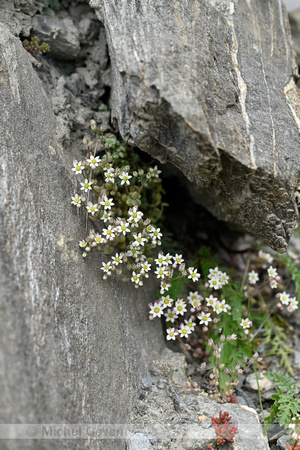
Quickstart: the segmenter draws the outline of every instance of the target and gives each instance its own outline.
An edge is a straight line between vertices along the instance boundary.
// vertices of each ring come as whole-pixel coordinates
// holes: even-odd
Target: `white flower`
[[[147,242],[147,239],[143,237],[141,233],[137,234],[138,233],[133,233],[133,236],[135,240],[133,244],[131,245],[138,246],[144,246],[144,243]]]
[[[190,327],[183,324],[180,324],[180,330],[179,328],[180,337],[188,337],[188,335],[192,333],[192,331]]]
[[[159,267],[158,267],[154,273],[157,275],[157,278],[165,278],[163,277],[167,276],[168,272],[167,268],[163,266]]]
[[[181,299],[177,299],[176,303],[174,307],[175,314],[176,313],[181,315],[185,315],[184,314],[187,310],[185,302]]]
[[[105,227],[102,231],[102,235],[103,233],[108,239],[112,240],[115,236],[115,234],[113,230],[111,225],[110,224],[106,230]]]
[[[82,201],[81,197],[80,197],[76,194],[73,198],[72,196],[72,200],[71,204],[72,204],[79,208],[81,205]]]
[[[179,318],[178,317],[178,316],[175,312],[175,311],[169,308],[164,314],[165,318],[166,316],[166,321],[170,321],[170,322],[174,323],[175,319]]]
[[[171,284],[169,283],[165,283],[167,282],[162,281],[160,285],[160,293],[162,294],[166,291],[168,291],[171,286]]]
[[[155,302],[155,303],[150,309],[150,314],[154,316],[152,317],[161,317],[161,316],[163,313],[163,309],[160,303],[161,302]]]
[[[161,173],[160,169],[159,171],[157,165],[153,168],[149,168],[149,172],[148,173],[152,176],[158,178],[159,178],[159,174]]]
[[[278,276],[277,269],[272,267],[271,265],[269,269],[268,267],[268,276],[274,278],[277,276]]]
[[[258,255],[261,259],[265,259],[268,263],[272,263],[274,258],[268,253],[264,252],[265,251],[260,250],[258,254]]]
[[[250,328],[252,324],[252,322],[247,318],[245,319],[243,319],[240,324],[240,326],[244,327],[242,328],[245,329]]]
[[[160,240],[162,236],[162,233],[160,233],[160,228],[156,228],[158,229],[154,229],[151,233],[150,236],[154,239],[156,240]]]
[[[270,287],[273,289],[277,288],[278,284],[276,280],[274,279],[270,279]]]
[[[120,256],[117,252],[112,258],[112,260],[114,264],[115,265],[119,265],[117,264],[122,263],[122,260],[123,256],[121,253]]]
[[[143,253],[143,252],[138,249],[137,250],[137,251],[134,256],[136,261],[138,262],[139,261],[143,261],[147,258],[146,257]]]
[[[220,302],[218,301],[214,303],[213,307],[213,311],[217,313],[218,314],[220,314],[222,311],[220,307]]]
[[[188,269],[189,274],[188,278],[193,280],[194,282],[198,280],[200,278],[200,274],[197,273],[197,269],[195,269],[192,267],[191,267],[189,268]]]
[[[135,258],[138,252],[139,251],[135,248],[129,248],[131,249],[127,251],[126,254],[128,256],[133,257]]]
[[[79,242],[79,246],[82,248],[88,247],[87,246],[87,242],[83,240]]]
[[[164,264],[164,260],[165,260],[163,253],[160,252],[158,255],[158,257],[159,258],[155,259],[155,263],[160,266]]]
[[[163,308],[170,307],[171,307],[173,303],[173,299],[168,295],[166,296],[161,298],[161,302],[163,306]]]
[[[280,301],[285,305],[289,304],[290,300],[290,295],[285,292],[279,294]]]
[[[292,312],[298,309],[298,301],[296,301],[294,305],[292,302],[289,306],[288,304],[287,310],[288,312]]]
[[[178,335],[178,331],[175,331],[175,328],[169,328],[165,331],[167,331],[167,334],[166,339],[169,340],[175,340],[177,335]]]
[[[97,167],[98,167],[98,166],[101,161],[101,160],[97,155],[96,157],[92,156],[90,158],[86,160],[87,162],[93,170]]]
[[[114,182],[115,176],[115,174],[113,172],[109,171],[104,173],[106,183],[107,182]]]
[[[256,284],[259,279],[258,273],[253,270],[248,274],[248,279],[250,284]]]
[[[106,210],[103,214],[101,218],[104,222],[105,224],[108,220],[109,222],[112,217],[112,212],[108,210],[107,212]]]
[[[213,295],[211,295],[207,298],[205,298],[206,301],[208,306],[209,306],[213,307],[216,302],[218,301],[217,298],[213,297]]]
[[[172,263],[172,257],[168,252],[166,256],[165,254],[164,262],[167,266],[168,265]]]
[[[213,320],[210,318],[211,314],[210,313],[206,313],[202,312],[197,316],[200,322],[200,324],[203,324],[204,323],[207,327],[208,323],[209,322]]]
[[[128,222],[132,224],[136,224],[142,219],[143,215],[143,213],[137,210],[139,209],[135,206],[135,207],[129,209],[128,213],[130,217],[128,218]]]
[[[175,254],[177,255],[173,256],[174,264],[175,268],[178,265],[182,264],[184,262],[184,258],[183,260],[182,255]]]
[[[121,185],[126,184],[126,185],[130,185],[130,183],[129,179],[133,177],[129,175],[128,172],[122,172],[119,176],[119,177],[121,180]]]
[[[141,272],[147,272],[151,270],[151,264],[148,262],[146,261],[142,263],[141,268]]]
[[[110,210],[113,205],[114,205],[113,200],[112,198],[108,198],[107,196],[104,196],[100,203],[100,204],[104,206],[104,209],[108,209]]]
[[[194,323],[192,319],[188,319],[190,320],[186,320],[184,321],[186,326],[189,327],[191,331],[194,331],[194,329],[196,325],[196,323]]]
[[[213,268],[215,269],[209,269],[209,273],[208,277],[209,279],[213,277],[214,278],[218,277],[219,272],[219,268],[217,267]]]
[[[228,284],[229,276],[225,273],[227,272],[219,272],[219,279],[222,285],[224,285]]]
[[[297,302],[296,297],[292,297],[294,298],[290,298],[290,303],[287,309],[288,309],[289,312],[291,312],[298,309],[298,300]]]
[[[209,285],[210,287],[215,289],[216,290],[221,288],[222,286],[222,284],[219,279],[215,278],[212,277],[209,281]]]
[[[126,233],[130,232],[129,225],[127,222],[123,221],[120,225],[117,226],[117,229],[118,233],[125,235],[126,235]]]
[[[85,191],[86,192],[87,192],[92,189],[91,186],[93,184],[92,180],[90,183],[88,180],[89,179],[84,179],[86,180],[82,183],[81,181],[80,185],[81,183],[81,187],[80,189]]]
[[[88,213],[91,213],[89,214],[93,215],[97,212],[98,212],[97,204],[95,204],[89,203],[86,208]]]
[[[73,166],[74,166],[71,170],[75,172],[77,174],[82,174],[82,169],[83,171],[85,167],[80,160],[80,162],[79,162],[76,160],[73,161]]]
[[[113,167],[112,169],[112,164],[109,163],[105,164],[104,169],[104,170],[108,171],[112,171],[110,170],[114,171]]]
[[[188,302],[195,308],[200,305],[201,299],[201,297],[197,291],[195,292],[190,292],[188,297],[187,298]]]
[[[94,240],[96,244],[100,244],[103,243],[104,239],[105,238],[102,238],[98,233],[94,238]]]
[[[287,250],[289,251],[287,251],[288,256],[292,259],[297,259],[297,255],[292,251]]]
[[[102,270],[107,273],[111,271],[112,269],[112,267],[111,262],[107,262],[107,263],[102,262],[102,265],[101,270]]]
[[[137,284],[141,283],[140,282],[141,273],[140,275],[140,273],[136,273],[134,270],[132,273],[131,281]]]
[[[226,303],[224,298],[220,303],[220,307],[221,311],[226,313],[227,311],[228,308],[229,310],[229,305],[227,304]]]

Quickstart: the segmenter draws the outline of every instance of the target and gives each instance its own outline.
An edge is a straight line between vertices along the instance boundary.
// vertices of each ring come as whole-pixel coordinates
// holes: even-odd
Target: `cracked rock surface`
[[[186,363],[183,354],[175,353],[166,348],[159,359],[160,363],[167,364],[171,362],[177,369],[172,379],[178,384],[171,383],[153,363],[151,370],[152,384],[148,383],[147,387],[142,385],[140,397],[137,401],[131,417],[131,433],[127,441],[127,450],[147,450],[153,449],[158,450],[173,449],[206,450],[209,442],[214,448],[216,433],[211,421],[211,416],[217,417],[220,410],[228,412],[232,418],[229,424],[234,423],[238,429],[234,444],[227,443],[223,448],[229,450],[265,450],[269,449],[268,441],[262,430],[257,413],[254,409],[246,405],[242,397],[237,397],[240,403],[221,405],[202,394],[190,392],[186,392],[184,387],[187,379],[181,367]]]
[[[113,80],[112,117],[124,139],[164,162],[169,161],[180,169],[192,183],[193,196],[217,217],[237,225],[258,237],[277,251],[284,252],[298,219],[298,210],[294,199],[299,179],[300,116],[299,111],[300,94],[296,84],[298,78],[297,67],[286,10],[282,2],[276,0],[260,1],[188,0],[183,1],[155,0],[149,2],[145,0],[91,0],[90,4],[96,11],[105,26],[111,60]]]

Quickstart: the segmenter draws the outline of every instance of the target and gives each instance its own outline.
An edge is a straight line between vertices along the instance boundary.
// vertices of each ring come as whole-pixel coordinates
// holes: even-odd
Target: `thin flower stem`
[[[247,262],[243,278],[241,286],[241,291],[243,291],[246,281],[249,269],[251,257],[251,253],[249,251],[248,253]]]
[[[261,397],[261,393],[258,379],[256,363],[254,364],[254,368],[256,379],[257,385],[259,397],[260,406],[263,418],[264,422],[265,420],[265,419],[263,407]]]
[[[178,341],[181,349],[185,356],[188,361],[188,362],[193,363],[193,359],[189,352],[187,350],[182,340],[179,336],[176,336],[176,338]]]
[[[277,307],[277,305],[275,305],[271,310],[260,326],[255,333],[251,338],[249,342],[251,342],[257,335],[263,327],[266,322],[271,316]]]

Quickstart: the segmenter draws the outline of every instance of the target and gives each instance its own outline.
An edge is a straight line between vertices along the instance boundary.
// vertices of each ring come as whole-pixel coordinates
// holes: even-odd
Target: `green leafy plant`
[[[98,128],[95,121],[91,121],[91,129],[96,135],[95,141],[82,140],[88,154],[83,161],[74,160],[72,170],[80,182],[80,194],[73,194],[71,203],[78,209],[84,209],[93,226],[86,238],[79,242],[85,259],[91,251],[100,251],[105,259],[100,268],[105,279],[115,274],[120,275],[123,281],[131,281],[137,289],[151,274],[160,282],[159,298],[148,304],[150,319],[163,317],[166,323],[166,340],[171,341],[177,340],[188,357],[191,349],[197,357],[210,355],[210,377],[209,394],[221,401],[235,401],[234,389],[241,374],[254,362],[261,363],[261,358],[255,350],[259,344],[268,345],[268,354],[279,356],[281,364],[292,373],[289,357],[290,350],[287,344],[287,324],[279,313],[284,307],[289,314],[298,309],[298,301],[293,296],[293,281],[297,293],[300,292],[300,276],[296,262],[289,257],[273,255],[263,250],[253,249],[249,254],[244,274],[234,280],[220,268],[207,247],[202,247],[192,265],[187,265],[182,255],[157,251],[156,247],[161,245],[163,236],[158,224],[166,205],[162,200],[163,189],[159,176],[161,172],[156,165],[152,167],[144,163],[136,152],[102,127]],[[194,332],[201,336],[203,349],[193,348],[191,336]],[[286,268],[291,272],[291,280],[282,274]]]
[[[266,352],[266,356],[271,355],[277,356],[279,359],[280,366],[286,369],[290,375],[294,376],[294,373],[289,355],[292,353],[292,349],[289,346],[286,341],[287,337],[287,333],[289,330],[286,323],[278,314],[274,314],[273,317],[268,318],[265,324],[265,331],[263,336],[264,338],[263,344],[272,347]]]
[[[277,393],[272,396],[274,403],[271,408],[269,417],[265,418],[266,431],[275,420],[277,416],[279,420],[279,424],[285,427],[289,433],[293,430],[292,437],[294,441],[292,448],[289,444],[288,449],[299,449],[298,442],[300,439],[300,399],[295,396],[296,388],[295,382],[289,375],[282,372],[275,373],[273,372],[269,372],[264,374],[268,379],[274,382]]]
[[[165,204],[161,201],[162,187],[159,176],[160,172],[157,167],[147,167],[140,159],[136,152],[124,143],[120,143],[114,135],[109,133],[104,134],[104,128],[98,129],[93,120],[90,125],[98,137],[95,142],[83,139],[88,152],[87,157],[84,161],[74,161],[72,171],[83,180],[80,189],[85,194],[75,194],[72,198],[72,204],[78,208],[84,208],[90,220],[96,228],[102,223],[105,227],[100,230],[95,229],[90,232],[86,239],[79,242],[79,246],[83,249],[83,257],[87,257],[90,252],[96,250],[100,251],[109,259],[102,263],[103,278],[105,279],[115,273],[122,276],[123,281],[132,281],[136,287],[143,285],[143,279],[149,277],[149,273],[153,259],[152,251],[156,246],[162,244],[160,240],[162,235],[159,228],[154,225],[161,215]],[[146,212],[148,218],[142,219]]]
[[[27,39],[23,41],[23,45],[26,50],[33,54],[44,54],[48,52],[50,52],[50,46],[46,43],[45,42],[41,44],[40,45],[40,40],[39,38],[35,36],[34,38],[33,36],[29,42]]]

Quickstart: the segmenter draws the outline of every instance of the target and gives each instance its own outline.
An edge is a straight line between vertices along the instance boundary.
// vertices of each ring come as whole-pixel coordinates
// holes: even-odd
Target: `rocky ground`
[[[73,158],[78,157],[82,151],[81,141],[85,137],[89,137],[91,119],[101,122],[109,127],[109,105],[111,81],[110,65],[104,30],[87,1],[62,0],[58,2],[47,0],[42,2],[18,0],[14,2],[3,0],[0,6],[1,19],[5,21],[13,32],[23,40],[32,36],[38,36],[50,45],[51,51],[49,55],[32,57],[32,62],[43,81],[57,119],[57,138],[70,152]],[[263,435],[261,414],[256,387],[251,369],[241,379],[237,389],[237,404],[220,405],[203,393],[186,392],[185,386],[188,375],[200,385],[205,373],[199,373],[197,364],[182,368],[185,364],[184,355],[173,350],[164,350],[161,359],[162,363],[172,362],[177,369],[173,378],[175,382],[170,381],[154,363],[150,369],[150,375],[141,380],[141,390],[131,417],[132,433],[126,447],[131,450],[164,449],[206,449],[209,442],[213,444],[215,432],[210,419],[211,415],[218,415],[220,409],[228,411],[232,416],[232,421],[238,426],[239,432],[235,444],[229,444],[222,448],[251,449],[284,449],[288,437],[278,424],[271,426],[267,438]],[[290,318],[290,323],[294,330],[290,343],[294,350],[292,357],[296,380],[300,388],[300,313]],[[270,383],[263,392],[263,406],[267,414],[271,402],[270,398],[275,391]],[[299,239],[294,239],[291,244],[291,249],[300,255]],[[269,370],[278,370],[278,363],[275,358],[269,361]],[[227,242],[224,248],[232,245],[223,234],[220,239]],[[58,46],[56,36],[60,37]]]
[[[283,427],[276,421],[269,429],[266,437],[263,433],[263,417],[260,405],[255,374],[251,367],[242,375],[236,388],[237,404],[228,403],[224,404],[219,404],[207,397],[205,390],[207,375],[200,367],[200,363],[187,364],[184,355],[180,353],[180,349],[172,346],[172,350],[165,350],[159,362],[161,366],[171,363],[177,370],[173,378],[174,383],[161,371],[155,363],[151,366],[150,371],[151,376],[142,380],[140,394],[131,416],[132,426],[132,438],[128,445],[128,449],[207,449],[208,442],[214,445],[215,431],[209,417],[217,415],[220,409],[228,411],[232,417],[232,421],[237,425],[239,431],[234,444],[226,444],[225,448],[240,449],[252,448],[258,450],[268,448],[273,450],[286,449],[286,443],[290,438]],[[287,318],[293,332],[289,337],[288,344],[293,350],[291,361],[294,372],[297,389],[296,396],[300,391],[300,313],[296,312]],[[271,396],[276,393],[274,384],[266,379],[261,372],[259,379],[265,418],[269,415],[270,408],[273,403]],[[266,371],[275,371],[282,370],[276,357],[265,357]],[[197,382],[203,393],[187,392],[185,385],[188,380]],[[290,244],[290,250],[299,253],[300,239],[295,235]],[[240,240],[240,246],[248,242]]]

